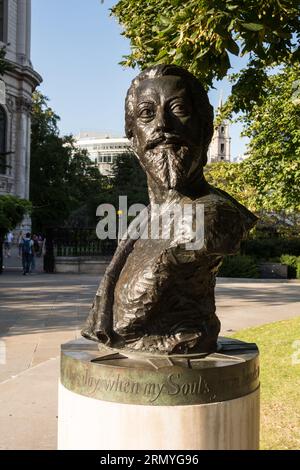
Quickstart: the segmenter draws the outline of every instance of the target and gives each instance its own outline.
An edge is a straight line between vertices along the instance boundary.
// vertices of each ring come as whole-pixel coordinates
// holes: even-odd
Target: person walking
[[[28,231],[25,238],[23,238],[21,243],[22,245],[22,255],[23,275],[24,275],[28,274],[30,270],[32,264],[33,248],[33,240],[31,239],[31,235]]]
[[[8,232],[5,238],[4,243],[4,255],[6,258],[11,256],[11,248],[14,237],[13,233],[11,232],[12,231]]]

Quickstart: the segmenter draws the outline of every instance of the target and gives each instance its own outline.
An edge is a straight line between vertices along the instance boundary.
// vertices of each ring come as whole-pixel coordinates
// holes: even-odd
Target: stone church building
[[[0,48],[6,47],[6,60],[13,66],[13,70],[6,72],[0,79],[0,195],[10,194],[29,199],[30,148],[31,118],[32,91],[42,82],[41,76],[34,70],[30,60],[31,22],[31,0],[0,0]]]
[[[213,136],[208,152],[208,163],[227,162],[231,162],[231,139],[229,129],[229,125],[228,121],[224,120],[218,125],[214,128],[214,132]],[[217,111],[222,108],[223,103],[222,96],[222,91],[221,94]]]
[[[228,122],[224,121],[220,125],[215,128],[212,140],[209,148],[208,155],[208,162],[210,163],[223,162],[221,161],[227,162],[231,162],[231,139],[229,133],[229,126]]]

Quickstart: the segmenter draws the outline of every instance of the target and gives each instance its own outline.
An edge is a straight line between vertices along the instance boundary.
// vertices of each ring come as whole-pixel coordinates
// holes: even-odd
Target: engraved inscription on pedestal
[[[219,351],[205,356],[196,355],[184,356],[154,357],[137,354],[134,358],[105,348],[99,351],[96,344],[90,341],[74,341],[63,345],[61,378],[62,384],[71,391],[96,399],[121,403],[151,405],[187,405],[219,402],[241,397],[256,390],[259,385],[258,351],[256,345],[223,338],[219,343]]]

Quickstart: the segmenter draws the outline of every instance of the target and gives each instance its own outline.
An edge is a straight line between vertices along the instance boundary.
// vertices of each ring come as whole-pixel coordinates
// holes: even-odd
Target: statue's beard
[[[179,190],[185,187],[188,182],[194,158],[191,154],[190,149],[186,146],[157,146],[156,148],[146,151],[143,159],[144,167],[148,175],[161,187],[168,190],[173,189]]]

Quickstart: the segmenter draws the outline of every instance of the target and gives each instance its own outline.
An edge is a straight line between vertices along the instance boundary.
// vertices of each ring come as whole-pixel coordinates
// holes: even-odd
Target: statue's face
[[[135,115],[135,121],[133,129],[133,146],[146,173],[164,189],[182,189],[187,185],[190,178],[202,165],[203,132],[200,118],[190,91],[182,78],[174,76],[165,76],[142,81],[136,90],[134,111]]]

